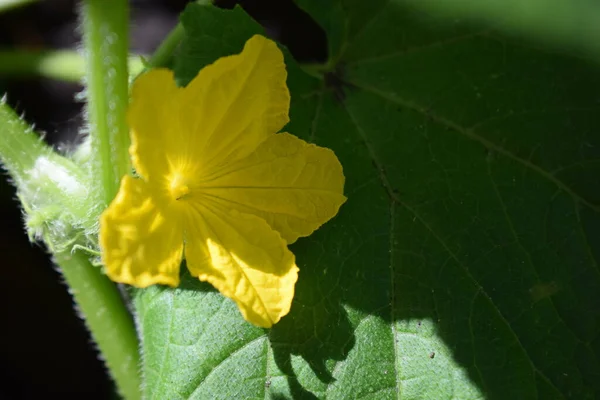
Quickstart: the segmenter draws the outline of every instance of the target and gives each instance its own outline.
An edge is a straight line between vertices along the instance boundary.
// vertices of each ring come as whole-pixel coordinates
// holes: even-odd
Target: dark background
[[[2,261],[0,277],[0,393],[0,399],[35,399],[52,395],[62,399],[116,399],[113,386],[108,376],[82,321],[78,317],[67,289],[42,245],[30,243],[24,233],[22,217],[13,188],[4,174],[0,180],[0,257]],[[7,93],[9,103],[52,144],[57,147],[74,140],[82,123],[83,103],[75,99],[75,95],[83,89],[80,85],[36,78],[20,79],[0,76],[0,93]],[[71,0],[46,0],[0,14],[0,48],[36,49],[76,49],[80,42],[77,18],[78,2]],[[298,60],[307,62],[324,61],[328,55],[325,34],[308,16],[295,7],[291,0],[239,0],[240,5],[266,28],[267,34],[283,43]],[[187,0],[133,0],[131,4],[131,53],[150,54],[177,22],[178,15],[186,5]],[[216,1],[220,7],[231,8],[239,1],[233,0]]]

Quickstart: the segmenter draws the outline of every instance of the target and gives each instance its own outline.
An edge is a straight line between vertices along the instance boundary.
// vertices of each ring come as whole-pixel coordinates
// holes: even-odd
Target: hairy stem
[[[13,110],[5,103],[5,99],[1,99],[0,104],[0,160],[2,164],[17,185],[27,179],[29,172],[39,157],[50,152],[50,149],[43,142],[23,120],[19,118]]]
[[[117,288],[99,268],[91,265],[88,256],[79,251],[72,253],[68,251],[55,254],[55,261],[64,275],[76,302],[94,339],[119,390],[124,399],[131,400],[141,399],[141,381],[138,371],[139,363],[138,342],[134,325]]]
[[[128,150],[130,141],[126,118],[128,102],[128,71],[127,67],[129,10],[127,0],[85,0],[82,4],[82,20],[87,71],[86,76],[88,103],[88,112],[92,149],[91,176],[98,180],[98,200],[105,205],[109,204],[117,193],[121,178],[130,171],[130,166]]]
[[[84,0],[81,7],[86,64],[86,76],[92,157],[90,178],[95,184],[97,204],[101,210],[112,201],[117,192],[122,176],[130,172],[130,166],[128,150],[130,141],[126,117],[128,102],[128,71],[127,67],[129,11],[127,0]],[[120,297],[116,286],[96,268],[90,264],[88,258],[80,253],[70,254],[58,253],[55,259],[62,269],[91,330],[92,335],[97,342],[121,394],[128,400],[139,399],[141,382],[138,372],[138,344],[132,320]]]

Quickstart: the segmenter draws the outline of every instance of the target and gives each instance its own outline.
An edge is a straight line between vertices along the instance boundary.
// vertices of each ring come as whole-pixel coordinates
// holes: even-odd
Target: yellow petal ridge
[[[252,215],[242,214],[236,211],[229,212],[216,208],[197,205],[187,220],[185,256],[190,274],[213,285],[224,295],[234,300],[246,320],[258,326],[269,328],[290,311],[298,271],[293,254],[288,250],[285,242],[278,233],[271,229],[265,221]]]
[[[177,217],[160,210],[152,197],[147,184],[140,179],[124,176],[117,196],[101,216],[99,240],[102,253],[102,259],[107,275],[116,282],[125,283],[138,287],[145,287],[155,284],[165,284],[173,287],[179,285],[179,269],[183,252],[183,233]]]
[[[283,55],[274,42],[262,36],[256,35],[247,40],[242,53],[221,58],[202,69],[199,73],[182,92],[180,103],[182,129],[186,132],[189,138],[189,148],[197,159],[202,159],[207,173],[213,168],[245,157],[252,152],[266,139],[280,130],[288,121],[290,97],[286,82],[287,76]]]
[[[168,171],[171,159],[179,154],[188,135],[180,129],[179,102],[179,94],[181,90],[176,85],[172,71],[160,68],[148,71],[136,79],[132,85],[130,106],[127,115],[132,143],[129,150],[136,172],[148,181],[153,182],[159,179]]]
[[[343,194],[344,178],[342,167],[334,153],[329,149],[310,144],[288,133],[281,133],[272,136],[264,142],[254,152],[244,159],[229,164],[205,179],[201,192],[209,196],[207,200],[216,202],[225,207],[236,209],[243,213],[253,214],[267,221],[272,228],[279,232],[288,243],[292,243],[300,237],[307,236],[338,213],[340,206],[347,200]]]

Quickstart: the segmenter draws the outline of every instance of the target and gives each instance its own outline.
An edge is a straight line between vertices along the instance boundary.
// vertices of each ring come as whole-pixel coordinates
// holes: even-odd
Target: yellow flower
[[[236,302],[244,318],[257,326],[270,327],[289,312],[298,270],[293,255],[286,246],[311,233],[336,214],[345,200],[343,193],[344,178],[341,165],[332,150],[315,146],[287,133],[276,133],[287,123],[290,98],[286,83],[286,72],[282,54],[275,43],[261,36],[255,36],[247,41],[242,53],[222,58],[201,70],[195,79],[185,88],[177,88],[171,70],[155,69],[137,78],[132,89],[132,99],[128,115],[132,139],[130,154],[138,177],[124,176],[118,195],[100,217],[100,242],[102,257],[108,276],[115,281],[143,287],[155,284],[178,285],[180,264],[184,255],[191,275],[208,282]]]

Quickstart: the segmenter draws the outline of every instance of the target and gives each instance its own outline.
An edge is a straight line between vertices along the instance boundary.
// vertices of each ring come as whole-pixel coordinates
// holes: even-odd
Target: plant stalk
[[[101,269],[92,265],[89,260],[89,256],[79,251],[73,252],[67,251],[54,254],[54,259],[64,276],[72,294],[99,349],[112,376],[115,381],[119,392],[124,399],[131,400],[141,399],[141,379],[138,372],[139,366],[138,340],[132,319],[115,284],[108,277],[102,273]]]
[[[25,123],[6,103],[4,97],[0,102],[0,160],[3,166],[14,180],[17,185],[25,180],[36,161],[39,157],[50,152],[50,148],[44,144],[40,137],[33,132],[32,128]]]
[[[105,207],[111,202],[118,190],[121,178],[131,171],[128,150],[130,141],[126,117],[128,102],[128,68],[127,70],[129,23],[129,9],[127,0],[84,0],[81,8],[85,56],[86,54],[88,115],[92,150],[91,176],[99,181],[97,193],[99,202]]]
[[[147,68],[169,67],[173,54],[182,41],[185,32],[182,24],[179,22],[162,42],[151,57],[147,62]]]
[[[121,178],[130,172],[129,149],[130,140],[126,116],[128,105],[128,68],[129,6],[127,0],[83,0],[81,10],[84,47],[86,59],[86,76],[89,126],[92,150],[92,159],[89,179],[96,183],[95,187],[98,209],[102,210],[112,201],[118,190]],[[139,361],[138,343],[132,320],[114,284],[96,268],[91,265],[87,256],[80,253],[71,254],[57,253],[56,260],[63,271],[78,303],[87,321],[93,337],[97,342],[121,395],[128,400],[141,399],[141,380],[138,373]]]

